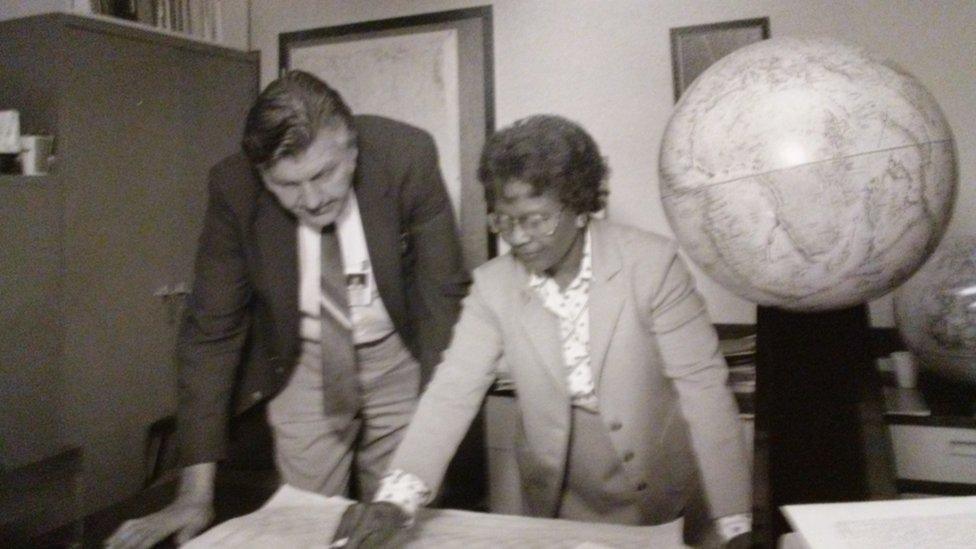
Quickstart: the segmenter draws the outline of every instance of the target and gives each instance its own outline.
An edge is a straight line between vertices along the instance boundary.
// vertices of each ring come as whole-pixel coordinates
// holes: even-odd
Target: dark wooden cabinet
[[[192,285],[192,261],[205,207],[207,170],[216,160],[239,149],[243,119],[259,88],[258,53],[247,53],[103,21],[64,14],[53,14],[0,22],[0,108],[20,110],[22,132],[55,135],[57,157],[51,175],[36,177],[0,176],[0,377],[3,405],[0,414],[0,466],[10,468],[50,455],[60,447],[76,445],[83,449],[83,496],[86,512],[112,504],[142,487],[147,426],[175,410],[174,344],[181,293]]]
[[[61,412],[63,399],[64,373],[61,367],[63,327],[60,301],[62,278],[62,233],[63,187],[51,176],[27,177],[0,176],[0,404],[0,465],[7,471],[57,452],[66,439],[62,430]]]

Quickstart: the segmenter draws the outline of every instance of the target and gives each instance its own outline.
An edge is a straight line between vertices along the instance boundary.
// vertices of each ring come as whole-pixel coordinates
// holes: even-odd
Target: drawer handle
[[[962,440],[949,440],[949,450],[950,454],[955,456],[970,457],[976,458],[976,441]]]

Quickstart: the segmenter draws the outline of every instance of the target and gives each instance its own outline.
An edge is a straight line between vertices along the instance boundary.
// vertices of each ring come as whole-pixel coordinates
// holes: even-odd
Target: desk
[[[941,415],[930,410],[922,394],[919,390],[885,387],[887,408],[885,418],[892,442],[898,489],[901,493],[950,495],[976,495],[976,416]]]
[[[976,495],[976,387],[942,379],[925,370],[919,371],[917,388],[897,387],[891,358],[883,357],[876,360],[884,387],[885,422],[890,436],[899,492],[903,494],[922,495]]]

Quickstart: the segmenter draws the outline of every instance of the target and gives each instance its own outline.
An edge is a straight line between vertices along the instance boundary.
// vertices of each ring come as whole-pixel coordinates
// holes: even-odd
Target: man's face
[[[260,171],[266,188],[275,195],[279,202],[302,222],[315,228],[320,229],[334,222],[343,209],[351,189],[358,153],[352,134],[344,124],[338,127],[322,129],[306,150],[296,155],[282,158]]]

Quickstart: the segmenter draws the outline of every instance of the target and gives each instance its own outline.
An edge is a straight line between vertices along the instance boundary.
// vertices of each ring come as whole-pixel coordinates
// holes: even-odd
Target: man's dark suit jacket
[[[182,464],[216,461],[225,456],[229,416],[276,394],[286,384],[300,354],[296,219],[264,187],[258,174],[241,153],[222,160],[210,172],[209,199],[195,264],[195,279],[178,338],[179,383],[178,436]],[[355,120],[359,151],[353,187],[356,194],[378,291],[398,333],[421,364],[423,380],[427,381],[449,339],[468,282],[451,207],[438,167],[436,150],[431,136],[422,130],[381,117],[357,116]]]

